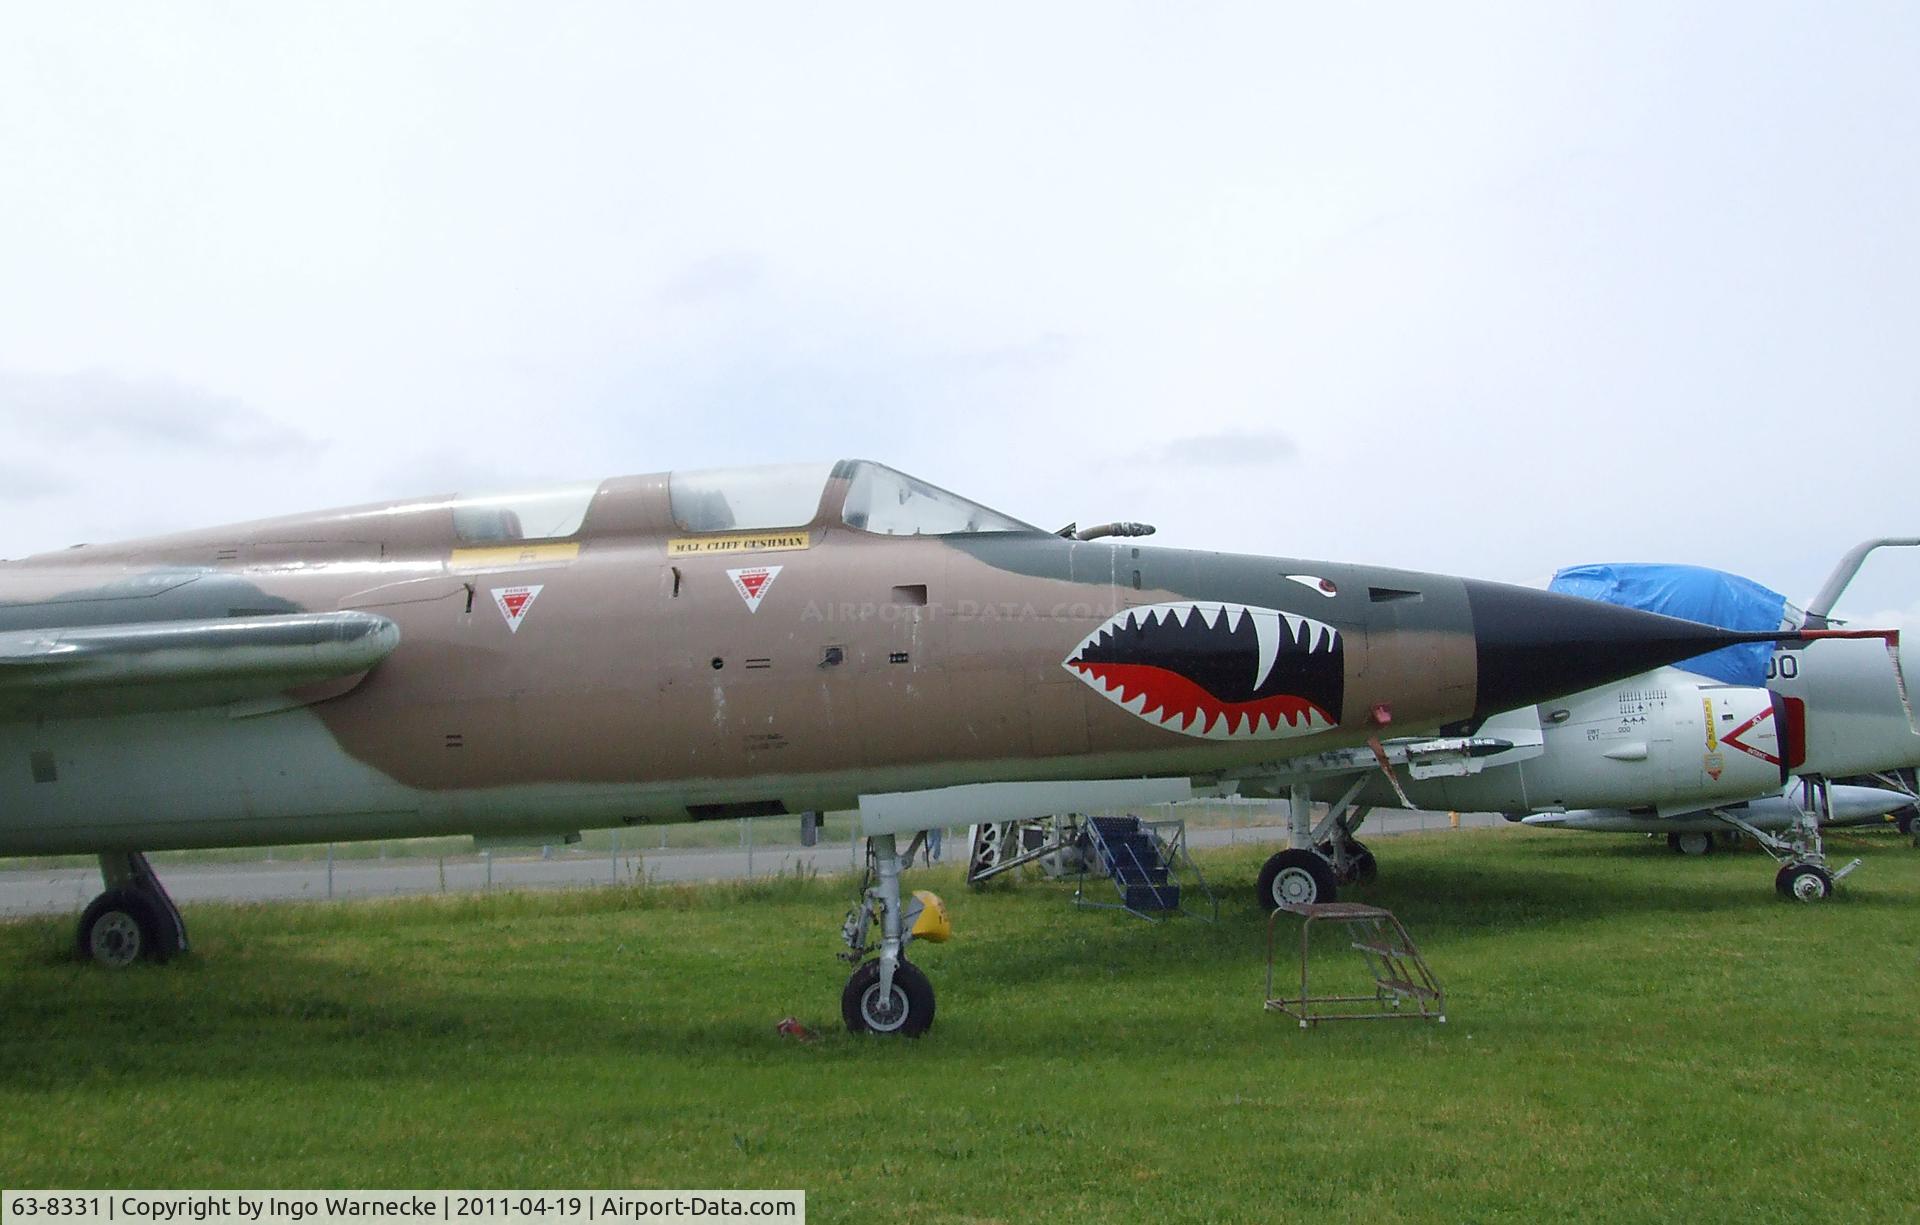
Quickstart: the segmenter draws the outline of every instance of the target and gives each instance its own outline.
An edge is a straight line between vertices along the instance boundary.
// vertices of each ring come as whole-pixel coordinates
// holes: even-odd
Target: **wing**
[[[0,632],[0,718],[122,714],[266,701],[248,714],[298,704],[300,699],[277,700],[290,691],[335,681],[323,697],[346,691],[336,683],[357,680],[399,646],[400,628],[389,618],[361,610]]]

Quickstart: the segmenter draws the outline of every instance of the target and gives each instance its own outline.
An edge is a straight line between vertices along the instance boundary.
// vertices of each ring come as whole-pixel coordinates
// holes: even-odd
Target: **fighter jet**
[[[1053,534],[874,462],[648,474],[510,496],[439,496],[302,515],[112,545],[89,545],[0,565],[0,809],[0,855],[96,853],[107,887],[80,918],[78,949],[103,963],[165,958],[188,947],[185,927],[144,855],[162,849],[469,833],[490,836],[851,808],[860,810],[872,871],[843,933],[857,964],[841,996],[850,1029],[914,1035],[933,1022],[934,989],[903,953],[914,935],[941,935],[944,908],[930,895],[902,900],[899,836],[939,824],[1173,798],[1225,772],[1422,731],[1470,730],[1488,717],[1728,644],[1811,635],[1730,631],[1524,588],[1374,567],[1164,549]]]

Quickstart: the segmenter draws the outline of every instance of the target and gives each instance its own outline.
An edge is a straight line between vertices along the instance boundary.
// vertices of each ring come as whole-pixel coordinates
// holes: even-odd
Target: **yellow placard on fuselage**
[[[667,544],[667,556],[674,557],[709,555],[724,555],[751,552],[806,550],[812,544],[810,531],[785,531],[757,533],[731,533],[670,539]]]
[[[457,548],[451,552],[450,567],[457,570],[488,569],[522,565],[569,562],[578,558],[581,546],[576,542],[562,543],[528,544]]]

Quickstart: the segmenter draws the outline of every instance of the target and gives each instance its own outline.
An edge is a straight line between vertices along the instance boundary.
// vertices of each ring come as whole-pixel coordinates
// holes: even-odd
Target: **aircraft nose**
[[[1475,637],[1478,676],[1474,717],[1479,718],[1583,690],[1735,643],[1777,639],[1780,635],[1725,630],[1685,620],[1556,593],[1472,580],[1465,582]]]

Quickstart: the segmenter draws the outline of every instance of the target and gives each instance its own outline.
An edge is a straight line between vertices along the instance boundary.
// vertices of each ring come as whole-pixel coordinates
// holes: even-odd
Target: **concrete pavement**
[[[579,852],[556,847],[551,857],[521,853],[432,858],[364,859],[193,865],[169,864],[158,869],[171,895],[180,903],[318,900],[513,889],[584,887],[635,882],[670,883],[733,880],[801,872],[832,874],[858,868],[858,849],[842,841],[813,847],[772,846],[749,849],[622,850],[619,854]],[[98,870],[83,868],[20,868],[0,872],[0,917],[79,912],[103,888]],[[1285,842],[1284,825],[1188,826],[1191,847]],[[1362,832],[1365,838],[1450,826],[1447,814],[1374,811]],[[1505,823],[1492,814],[1462,814],[1461,827],[1499,826]],[[947,838],[947,862],[965,856],[965,837]]]

